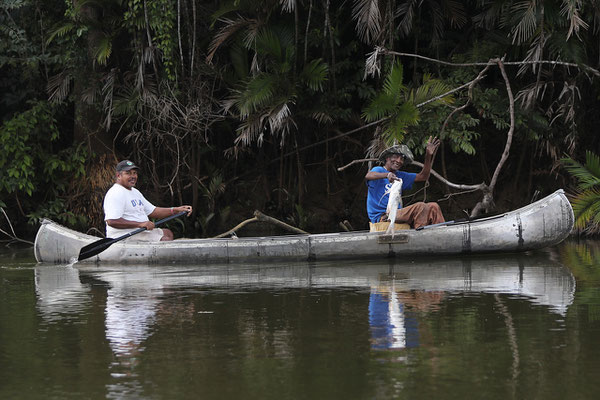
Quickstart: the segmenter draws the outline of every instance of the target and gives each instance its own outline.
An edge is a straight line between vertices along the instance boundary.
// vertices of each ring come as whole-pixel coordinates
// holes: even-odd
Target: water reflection
[[[436,311],[443,298],[453,294],[488,293],[509,295],[513,298],[522,298],[534,304],[547,306],[550,311],[564,317],[569,305],[573,302],[576,283],[575,278],[566,267],[542,255],[522,256],[518,257],[498,258],[485,257],[403,264],[392,264],[387,272],[380,275],[377,285],[372,285],[369,303],[369,321],[371,328],[373,349],[398,349],[416,347],[419,343],[419,325],[416,313]]]
[[[191,393],[203,398],[238,398],[249,392],[263,398],[292,389],[290,397],[329,398],[341,386],[346,388],[338,398],[365,397],[434,398],[454,390],[457,397],[469,398],[469,392],[526,398],[553,391],[562,394],[582,386],[584,378],[598,372],[595,339],[598,333],[598,287],[581,282],[574,297],[575,281],[571,272],[584,274],[587,266],[566,268],[561,263],[572,253],[557,248],[556,256],[540,253],[498,257],[476,257],[365,262],[295,264],[184,266],[133,266],[107,265],[75,267],[37,265],[35,271],[35,301],[32,323],[41,322],[34,334],[36,346],[22,365],[44,358],[37,376],[45,376],[51,371],[65,371],[62,382],[67,388],[73,375],[85,371],[86,379],[79,389],[83,394],[91,381],[95,383],[93,398],[189,397]]]
[[[107,296],[105,312],[106,336],[115,354],[132,356],[144,350],[141,346],[144,340],[148,338],[155,320],[155,316],[158,305],[158,298],[162,293],[162,285],[154,280],[152,271],[146,270],[137,270],[134,276],[130,277],[118,272],[109,272],[96,277],[109,285]]]
[[[81,283],[78,270],[71,266],[63,266],[45,265],[34,268],[35,289],[37,298],[37,307],[42,318],[49,323],[55,322],[66,319],[78,318],[80,313],[88,307],[90,298],[89,295],[90,290],[89,286]]]
[[[534,304],[546,306],[550,311],[564,316],[573,300],[575,281],[569,270],[544,255],[524,255],[517,257],[475,257],[440,260],[422,260],[405,263],[398,259],[385,264],[350,263],[342,267],[328,263],[273,265],[222,265],[180,268],[171,266],[128,266],[108,265],[75,268],[40,266],[35,271],[39,311],[49,321],[77,313],[87,305],[90,290],[80,279],[102,282],[106,287],[105,321],[106,337],[122,369],[114,373],[129,375],[140,353],[144,351],[144,341],[150,337],[163,291],[167,289],[209,287],[225,290],[235,288],[324,288],[347,287],[364,288],[370,291],[368,317],[373,349],[400,349],[419,346],[419,326],[416,312],[435,310],[445,297],[453,293],[500,293],[524,299]]]

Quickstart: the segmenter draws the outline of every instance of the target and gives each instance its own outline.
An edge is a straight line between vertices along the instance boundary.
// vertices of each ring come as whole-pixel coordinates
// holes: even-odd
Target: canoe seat
[[[388,229],[390,222],[379,222],[375,223],[369,222],[370,228],[370,232],[386,231]],[[401,223],[395,223],[395,230],[402,230],[411,229],[411,228],[409,224]]]

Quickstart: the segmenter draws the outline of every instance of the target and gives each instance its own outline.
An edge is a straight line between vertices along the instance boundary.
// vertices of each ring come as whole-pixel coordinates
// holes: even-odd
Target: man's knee
[[[161,241],[171,241],[174,239],[174,235],[172,231],[168,229],[163,228],[163,237],[162,235]]]
[[[428,211],[427,203],[421,202],[417,202],[410,206],[411,207],[418,212]]]
[[[441,209],[438,203],[434,202],[430,203],[427,203],[431,209],[432,209],[436,211],[441,213]]]

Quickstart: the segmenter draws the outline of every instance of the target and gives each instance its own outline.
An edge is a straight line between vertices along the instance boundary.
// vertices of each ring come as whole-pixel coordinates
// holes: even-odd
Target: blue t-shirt
[[[389,194],[385,194],[386,190],[390,188],[391,184],[387,178],[382,178],[384,179],[370,180],[366,181],[368,189],[367,202],[367,211],[370,221],[374,223],[379,222],[382,215],[386,213],[387,204],[389,199]],[[412,173],[400,171],[396,171],[396,176],[403,180],[402,189],[403,191],[411,188],[417,175],[416,173]],[[370,171],[389,173],[383,166],[377,166]]]

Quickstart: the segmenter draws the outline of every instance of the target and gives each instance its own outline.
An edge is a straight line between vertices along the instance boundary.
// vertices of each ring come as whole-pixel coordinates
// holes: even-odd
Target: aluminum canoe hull
[[[152,243],[135,241],[135,237],[114,244],[102,253],[80,262],[89,263],[158,264],[173,263],[197,264],[202,263],[327,260],[395,257],[411,255],[444,255],[478,253],[498,253],[528,251],[558,244],[570,234],[574,221],[573,210],[563,190],[558,190],[549,196],[519,209],[503,214],[474,221],[431,227],[420,230],[405,230],[397,232],[393,237],[382,232],[369,232],[365,231],[302,235],[292,235],[230,239],[189,239]],[[46,219],[37,233],[34,249],[37,261],[48,263],[70,263],[75,261],[81,248],[100,239],[64,227]]]

